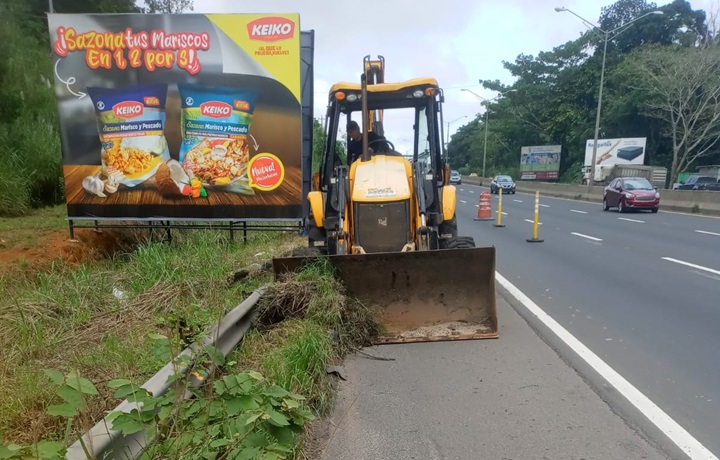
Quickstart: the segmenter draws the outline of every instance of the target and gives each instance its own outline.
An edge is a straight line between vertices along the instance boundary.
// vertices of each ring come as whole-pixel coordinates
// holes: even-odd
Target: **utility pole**
[[[605,69],[606,57],[608,41],[613,39],[626,30],[636,21],[650,15],[663,15],[664,13],[659,10],[652,11],[637,17],[626,23],[610,31],[606,31],[567,8],[563,7],[556,7],[555,12],[567,12],[575,16],[587,25],[592,26],[591,30],[604,41],[598,100],[597,104],[592,159],[589,166],[588,189],[588,194],[592,191],[594,180],[595,164],[597,156],[597,148],[599,133]]]
[[[485,177],[486,171],[486,162],[487,146],[488,124],[489,115],[488,112],[490,107],[486,106],[485,115],[485,134],[483,156],[483,165],[481,181],[481,185]],[[462,89],[460,91],[465,91],[473,94],[477,98],[487,103],[492,102],[500,98],[504,95],[512,92],[516,92],[516,89],[511,89],[503,93],[498,94],[497,96],[489,100],[479,95],[468,89]]]

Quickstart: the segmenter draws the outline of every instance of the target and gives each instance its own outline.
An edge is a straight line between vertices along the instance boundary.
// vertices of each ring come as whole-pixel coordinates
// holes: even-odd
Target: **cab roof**
[[[437,80],[433,78],[418,78],[400,82],[372,84],[367,85],[368,110],[375,110],[418,107],[425,106],[428,102],[428,98],[433,98],[441,92]],[[361,83],[341,82],[332,86],[329,92],[329,100],[331,104],[339,104],[341,112],[348,113],[362,110],[361,94],[362,90]],[[419,97],[414,95],[419,89],[424,94]],[[343,93],[343,99],[335,98],[338,93]],[[432,89],[430,93],[426,91]]]
[[[370,93],[383,93],[400,91],[421,86],[426,86],[438,88],[439,86],[437,80],[433,78],[417,78],[395,83],[389,83],[371,84],[367,85],[367,91]],[[331,95],[338,91],[359,92],[362,90],[360,83],[340,82],[332,86],[330,90]]]

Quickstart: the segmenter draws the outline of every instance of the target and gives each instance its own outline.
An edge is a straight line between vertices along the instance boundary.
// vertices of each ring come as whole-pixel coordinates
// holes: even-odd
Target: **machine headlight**
[[[627,193],[625,194],[626,198],[631,198],[629,199],[635,198],[635,195],[631,193]]]
[[[420,98],[423,97],[424,93],[422,90],[417,90],[413,92],[413,96],[416,98]]]
[[[656,191],[655,198],[658,199],[660,198],[660,194],[657,192]]]
[[[358,95],[353,93],[352,93],[347,96],[347,100],[350,102],[354,102],[358,100]]]

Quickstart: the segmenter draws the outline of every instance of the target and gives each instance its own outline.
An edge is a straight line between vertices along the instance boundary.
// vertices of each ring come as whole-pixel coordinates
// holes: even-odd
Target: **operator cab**
[[[431,78],[419,78],[397,83],[381,83],[367,86],[367,109],[372,114],[383,113],[386,109],[395,112],[401,109],[414,111],[414,123],[411,127],[414,132],[413,149],[411,161],[424,161],[435,170],[440,182],[444,180],[442,149],[443,141],[441,104],[443,97],[436,80]],[[325,157],[336,155],[337,135],[341,126],[349,126],[353,121],[353,116],[362,118],[362,89],[359,83],[337,83],[330,90],[325,132],[328,134]],[[372,149],[372,155],[405,156],[397,148],[392,136],[386,135],[380,119],[366,121],[364,128],[371,132],[377,133],[382,137],[382,141],[368,139],[368,147]],[[349,165],[353,162],[337,157],[336,161]],[[346,145],[350,145],[351,139],[349,135],[346,139]],[[359,126],[361,134],[364,126]],[[327,171],[321,171],[323,176]]]
[[[309,199],[316,202],[310,213],[323,217],[314,221],[318,231],[311,229],[313,241],[325,239],[330,247],[341,241],[343,248],[328,247],[329,253],[372,252],[387,252],[443,248],[447,239],[458,235],[454,215],[454,190],[449,183],[450,172],[443,147],[442,92],[436,80],[431,78],[419,78],[396,83],[338,83],[330,89],[326,120],[324,128],[326,144],[314,175],[314,191]],[[412,140],[402,140],[402,133],[395,139],[383,135],[382,116],[388,109],[392,113],[405,113]],[[354,155],[347,154],[342,147],[341,128],[354,126],[353,117],[362,121],[362,126],[348,135],[346,145],[351,145]],[[364,131],[368,150],[363,156],[362,142],[358,147],[358,134]]]

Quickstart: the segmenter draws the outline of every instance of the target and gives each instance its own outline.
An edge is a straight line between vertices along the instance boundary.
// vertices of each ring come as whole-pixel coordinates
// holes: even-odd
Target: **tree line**
[[[49,0],[1,0],[0,5],[0,102],[0,216],[20,215],[34,207],[64,202],[62,160],[56,100],[53,90],[53,72],[50,56],[50,39],[47,20]],[[193,9],[193,0],[147,0],[141,3],[130,0],[52,0],[53,8],[56,13],[175,13]]]
[[[604,31],[620,30],[607,41],[605,77],[599,138],[647,137],[646,164],[667,167],[670,171],[669,184],[676,182],[679,174],[705,164],[720,164],[720,41],[717,33],[718,11],[694,10],[688,1],[677,0],[663,6],[643,0],[621,0],[601,10],[598,26]],[[512,85],[505,85],[498,81],[481,80],[482,87],[503,94],[496,101],[482,104],[487,112],[487,175],[505,173],[518,177],[521,146],[562,145],[560,180],[564,182],[581,181],[586,142],[594,138],[594,128],[605,36],[590,28],[578,38],[535,56],[522,54],[512,62],[504,61],[503,65],[516,80]],[[485,112],[454,132],[447,149],[451,165],[465,174],[481,172],[485,129]],[[652,11],[663,12],[636,19]],[[635,19],[626,29],[622,27]]]

